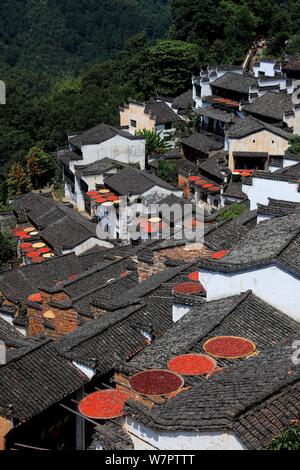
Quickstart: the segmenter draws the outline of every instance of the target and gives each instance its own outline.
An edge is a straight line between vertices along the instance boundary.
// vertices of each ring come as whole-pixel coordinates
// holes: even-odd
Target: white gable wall
[[[215,300],[228,297],[234,295],[238,295],[243,292],[250,290],[264,301],[285,313],[294,319],[300,322],[300,312],[299,308],[300,302],[300,279],[281,269],[276,266],[271,266],[263,268],[239,273],[232,274],[216,272],[200,271],[200,279],[207,292],[207,301]]]
[[[146,140],[141,139],[131,140],[117,134],[116,136],[99,144],[91,145],[83,145],[82,148],[83,160],[79,161],[81,165],[86,165],[105,158],[107,157],[122,163],[131,164],[139,164],[142,170],[145,168],[145,150]]]
[[[300,192],[298,192],[299,183],[290,183],[282,181],[268,179],[258,178],[253,177],[251,186],[247,185],[242,185],[242,191],[247,194],[250,201],[250,210],[256,209],[258,203],[266,205],[268,204],[268,198],[280,199],[284,199],[286,201],[296,202],[300,202]]]
[[[227,432],[210,432],[202,433],[182,431],[183,432],[168,432],[162,431],[158,433],[147,427],[128,417],[125,426],[126,430],[129,434],[134,443],[135,450],[146,450],[150,449],[169,450],[245,450],[245,447],[233,433]]]

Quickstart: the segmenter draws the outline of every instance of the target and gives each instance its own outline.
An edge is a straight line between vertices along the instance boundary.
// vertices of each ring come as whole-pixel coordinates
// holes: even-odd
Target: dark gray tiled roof
[[[194,107],[193,95],[192,90],[189,90],[184,93],[178,96],[173,100],[172,107],[175,109],[181,110],[185,110],[190,107]]]
[[[21,421],[24,421],[38,414],[62,400],[83,386],[89,379],[77,369],[58,354],[53,343],[50,341],[40,344],[26,353],[5,365],[0,366],[0,407],[2,416],[11,416]]]
[[[258,115],[262,117],[270,118],[278,121],[282,121],[284,113],[292,109],[293,107],[291,96],[284,93],[269,92],[257,98],[250,104],[243,106],[243,111],[247,111],[248,113]]]
[[[240,217],[232,219],[225,220],[209,226],[205,229],[205,233],[204,237],[206,245],[215,250],[229,249],[234,246],[243,239],[248,232],[256,223],[256,211],[251,211],[245,219],[240,218]],[[253,224],[248,223],[253,220]]]
[[[6,298],[14,302],[27,299],[29,295],[36,293],[39,287],[44,285],[54,284],[61,280],[65,280],[71,275],[73,275],[83,271],[86,267],[86,265],[82,265],[80,258],[73,253],[67,255],[55,257],[43,263],[28,265],[24,267],[8,271],[0,276],[0,290]]]
[[[182,139],[182,144],[186,145],[195,149],[203,153],[208,155],[210,151],[215,150],[219,150],[223,148],[224,144],[223,140],[215,136],[202,132],[200,133],[195,133],[187,137]]]
[[[287,387],[281,392],[273,396],[269,399],[242,415],[232,429],[249,450],[260,450],[267,449],[273,439],[285,430],[295,422],[298,422],[300,410],[300,380],[294,384]]]
[[[138,370],[157,368],[167,368],[168,361],[175,356],[188,353],[204,353],[203,346],[206,340],[216,336],[229,335],[246,337],[255,343],[258,351],[261,352],[286,338],[295,335],[300,332],[300,324],[286,315],[264,302],[249,291],[243,294],[219,300],[201,303],[196,306],[149,346],[128,363],[128,367]],[[193,384],[206,380],[203,376],[186,377],[186,383]],[[217,360],[219,366],[232,366],[238,360]]]
[[[104,308],[108,310],[116,310],[119,308],[123,308],[138,302],[141,299],[147,298],[148,296],[155,295],[155,290],[159,288],[163,284],[166,282],[169,282],[173,279],[180,273],[186,269],[187,265],[181,265],[178,267],[172,268],[168,268],[157,274],[153,275],[148,279],[142,283],[138,284],[129,290],[124,292],[117,297],[108,297],[104,295],[94,300],[93,305],[99,307]]]
[[[96,224],[91,223],[71,208],[61,203],[56,202],[50,197],[46,197],[37,193],[30,193],[26,195],[16,199],[12,203],[13,209],[19,214],[25,213],[29,221],[35,225],[40,231],[40,235],[53,249],[56,253],[60,253],[65,249],[71,249],[92,237],[96,237]]]
[[[183,158],[174,163],[176,164],[178,172],[181,175],[187,177],[191,175],[200,175],[199,166],[194,163]]]
[[[119,295],[133,287],[138,281],[136,264],[126,259],[123,260],[109,261],[98,264],[94,267],[77,276],[75,280],[68,281],[62,286],[56,289],[63,290],[71,299],[61,303],[62,307],[71,305],[79,313],[85,316],[92,316],[91,311],[91,305],[97,302],[98,298],[113,298],[117,290]],[[125,272],[129,274],[124,278],[120,275]]]
[[[147,345],[146,339],[142,333],[143,322],[147,324],[151,323],[155,334],[161,334],[166,328],[165,323],[160,316],[160,324],[157,317],[156,324],[153,324],[157,315],[157,304],[150,309],[149,305],[138,303],[137,304],[118,310],[113,313],[108,313],[97,319],[88,321],[74,332],[66,335],[57,342],[56,345],[61,354],[70,360],[75,360],[85,365],[96,368],[99,373],[105,374],[112,370],[116,361],[125,360],[133,356]],[[160,315],[166,307],[161,304]],[[167,305],[168,315],[171,309],[171,304]],[[167,327],[169,327],[172,320],[167,320]],[[137,326],[138,319],[142,324]]]
[[[257,204],[257,210],[258,214],[263,215],[268,215],[274,217],[282,217],[294,212],[300,211],[300,203],[280,200],[269,198],[268,205]]]
[[[106,186],[110,188],[117,193],[121,195],[137,195],[142,194],[152,188],[158,186],[173,191],[178,190],[168,183],[154,175],[146,171],[142,171],[132,168],[127,168],[120,171],[114,175],[109,177],[105,181]]]
[[[69,165],[69,162],[72,161],[79,161],[83,159],[83,156],[73,151],[68,148],[64,148],[66,149],[58,149],[57,154],[59,160],[66,165]]]
[[[112,138],[118,135],[130,140],[145,139],[142,137],[134,136],[128,132],[124,130],[115,128],[111,126],[105,124],[101,124],[92,128],[77,134],[69,137],[69,142],[77,148],[81,148],[82,145],[86,145],[99,144]]]
[[[292,364],[291,357],[293,352],[292,345],[294,339],[299,337],[294,335],[275,346],[260,352],[258,356],[252,357],[229,367],[196,385],[189,390],[168,401],[162,405],[157,405],[150,410],[141,404],[131,401],[126,406],[126,413],[138,421],[155,430],[170,431],[191,431],[195,432],[214,431],[226,431],[231,430],[241,414],[270,398],[292,384],[296,384],[300,379],[300,371],[299,366]]]
[[[253,86],[258,84],[258,79],[252,76],[230,72],[226,72],[226,73],[212,82],[212,86],[244,94],[248,94],[249,88]]]
[[[102,374],[106,373],[111,370],[116,362],[127,360],[143,349],[147,344],[143,331],[150,333],[155,337],[159,336],[172,326],[172,309],[173,297],[172,292],[174,285],[187,279],[187,273],[195,269],[195,265],[182,265],[182,267],[169,269],[132,288],[120,296],[120,302],[112,293],[106,298],[103,306],[110,311],[99,318],[88,322],[75,331],[61,338],[57,344],[60,351],[65,357],[96,368]],[[193,301],[197,302],[198,297]]]
[[[102,174],[113,169],[120,169],[124,167],[122,164],[111,159],[107,157],[87,165],[77,165],[76,164],[75,169],[77,173],[83,176],[88,176]]]
[[[240,176],[232,175],[231,175],[228,181],[224,190],[223,195],[226,197],[235,198],[239,200],[244,200],[248,199],[248,196],[242,190],[242,184],[243,184],[242,180]]]
[[[198,109],[196,110],[197,114],[217,120],[228,124],[233,122],[234,118],[234,113],[214,107],[205,107],[207,108]]]
[[[176,112],[169,107],[164,101],[160,101],[150,100],[150,101],[146,103],[145,110],[145,112],[149,113],[155,117],[156,123],[157,124],[173,123],[181,121],[181,118],[175,113]]]
[[[121,423],[115,422],[110,422],[96,427],[93,438],[93,442],[88,450],[95,450],[98,442],[103,450],[134,450],[134,446],[132,441],[130,437],[123,429]]]
[[[224,173],[227,173],[227,162],[226,158],[227,154],[226,152],[219,152],[213,155],[212,155],[204,161],[200,163],[199,168],[202,174],[207,174],[212,177],[216,178],[222,181],[224,180]]]
[[[299,163],[283,167],[273,172],[269,171],[254,171],[251,178],[250,177],[242,179],[244,184],[252,185],[254,178],[258,178],[263,179],[279,181],[292,182],[297,183],[300,178],[300,161]]]
[[[19,354],[36,344],[35,340],[31,338],[29,339],[23,335],[12,325],[7,321],[0,317],[0,341],[3,341],[7,347],[6,352],[6,361],[8,362],[12,359],[14,354]],[[5,313],[5,311],[3,312],[0,308],[0,314]]]
[[[286,151],[284,157],[280,157],[287,160],[296,161],[300,161],[300,155],[298,154],[293,154],[288,152],[290,151]]]
[[[300,261],[299,257],[300,251],[300,217],[299,213],[294,213],[284,217],[262,221],[254,228],[248,232],[245,236],[223,259],[216,262],[213,260],[200,260],[199,267],[205,269],[224,272],[239,272],[248,269],[252,269],[261,266],[266,266],[274,263],[287,269],[292,273],[298,276],[300,275]]]
[[[266,130],[287,140],[289,140],[292,134],[288,132],[283,130],[280,128],[261,121],[256,119],[251,116],[247,116],[245,119],[237,121],[228,131],[226,135],[230,138],[241,138],[261,131]]]
[[[282,66],[283,72],[288,71],[299,71],[300,69],[300,57],[298,56],[294,57],[292,57],[287,60]]]

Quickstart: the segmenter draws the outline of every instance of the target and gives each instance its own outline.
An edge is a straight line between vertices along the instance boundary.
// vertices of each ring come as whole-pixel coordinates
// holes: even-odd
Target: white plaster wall
[[[12,317],[8,315],[0,314],[0,317],[4,320],[8,322],[9,324],[13,326],[13,319]]]
[[[125,424],[125,428],[140,450],[145,449],[149,449],[148,445],[160,450],[242,450],[246,449],[233,433],[227,432],[209,432],[205,433],[189,432],[184,431],[180,432],[163,432],[157,433],[128,417]],[[138,437],[144,440],[137,442]]]
[[[79,178],[75,176],[75,193],[76,203],[76,207],[79,212],[84,212],[85,210],[85,206],[84,195],[81,189],[80,184],[80,180]]]
[[[257,203],[264,204],[268,204],[268,198],[283,199],[287,201],[296,202],[300,202],[300,192],[298,192],[299,184],[273,180],[258,178],[253,177],[251,186],[247,185],[242,185],[242,191],[247,194],[250,201],[250,210],[256,209]]]
[[[100,144],[94,145],[86,145],[82,146],[83,159],[80,164],[84,165],[89,164],[107,157],[120,162],[128,164],[134,164],[139,163],[142,170],[145,168],[145,152],[146,140],[143,139],[131,140],[121,136],[117,135],[116,136]]]
[[[268,220],[269,220],[273,217],[272,216],[266,215],[258,215],[257,218],[257,224],[258,224],[263,221]]]
[[[103,185],[104,183],[104,178],[103,174],[98,174],[100,175],[83,176],[82,179],[88,186],[89,190],[94,190],[96,189],[96,185]]]
[[[200,81],[201,89],[201,98],[209,96],[211,96],[212,92],[211,90],[210,81],[206,80],[202,80]]]
[[[293,128],[293,134],[296,135],[300,135],[300,109],[298,108],[294,108],[294,114],[292,115],[289,114],[284,116],[283,120],[288,126]]]
[[[73,252],[78,256],[83,253],[96,246],[111,248],[113,247],[113,244],[108,241],[99,239],[100,238],[92,237],[87,240],[73,249],[69,250],[64,250],[63,249],[62,254],[67,254]]]
[[[192,306],[178,303],[174,303],[172,307],[172,318],[174,323],[178,321],[191,310]]]
[[[266,76],[271,76],[273,77],[275,73],[274,66],[275,65],[274,62],[267,62],[263,60],[261,60],[259,64],[254,66],[253,69],[255,77],[258,77],[259,73],[260,72],[264,72]]]
[[[90,379],[92,379],[96,373],[96,370],[95,370],[91,368],[81,364],[76,361],[72,361],[73,365],[77,368],[83,373]]]
[[[234,273],[234,274],[200,271],[201,282],[207,291],[207,301],[225,298],[233,295],[237,295],[251,289],[253,293],[269,304],[280,310],[288,315],[292,318],[300,322],[300,279],[293,276],[289,273],[280,269],[276,265],[241,273]]]

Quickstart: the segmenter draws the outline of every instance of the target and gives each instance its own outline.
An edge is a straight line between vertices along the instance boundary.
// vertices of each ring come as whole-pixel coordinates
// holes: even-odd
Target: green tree
[[[293,136],[289,141],[289,143],[288,152],[294,154],[300,154],[300,136]]]
[[[30,191],[31,187],[31,182],[29,177],[26,171],[23,166],[19,163],[12,164],[12,166],[8,174],[7,181],[7,185],[9,194],[14,195],[24,194]]]
[[[221,209],[218,215],[217,220],[220,221],[231,219],[233,219],[239,216],[244,213],[247,209],[247,205],[246,204],[234,203],[227,207]]]
[[[231,0],[222,0],[221,5],[226,19],[224,31],[225,33],[227,45],[227,55],[232,62],[238,62],[243,60],[245,54],[251,45],[256,35],[256,32],[260,23],[260,18],[258,17],[252,12],[250,7],[245,3],[237,4]]]
[[[295,425],[291,425],[276,437],[272,440],[269,446],[269,450],[300,450],[300,428],[299,424]]]
[[[140,136],[144,136],[146,139],[146,156],[153,155],[159,155],[165,153],[171,149],[170,145],[161,134],[162,133],[158,133],[154,130],[148,130],[144,129],[143,131],[136,131],[135,135]]]
[[[0,232],[0,266],[6,262],[14,257],[16,250],[16,248],[15,244],[12,239],[11,235],[5,232]]]
[[[26,158],[27,164],[28,173],[34,188],[39,189],[51,181],[55,175],[55,165],[54,158],[46,153],[41,149],[37,147],[33,147],[30,151]]]
[[[160,160],[158,163],[156,173],[157,176],[167,182],[173,185],[173,186],[177,186],[178,184],[178,174],[176,165],[174,163],[164,160]]]
[[[175,40],[162,40],[157,42],[154,46],[150,47],[147,53],[147,61],[145,65],[147,66],[147,73],[152,84],[152,91],[157,94],[163,96],[172,97],[184,92],[191,87],[191,76],[195,73],[199,71],[199,49],[196,44]]]

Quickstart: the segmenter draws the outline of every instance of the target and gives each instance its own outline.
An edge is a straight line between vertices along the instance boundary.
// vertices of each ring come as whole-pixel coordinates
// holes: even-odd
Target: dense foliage
[[[242,61],[246,52],[252,44],[253,40],[259,36],[263,36],[268,39],[269,47],[266,53],[277,56],[285,52],[294,53],[299,51],[300,39],[299,31],[300,25],[300,0],[295,0],[171,0],[171,9],[173,17],[172,37],[199,43],[201,48],[203,61],[213,63],[226,63],[230,62],[234,63]]]
[[[155,130],[149,130],[145,129],[142,131],[136,131],[136,135],[139,136],[144,136],[146,139],[146,156],[153,155],[157,155],[165,153],[169,150],[171,149],[171,147],[165,139],[163,135],[160,133],[155,132]]]
[[[90,64],[95,63],[112,56],[116,52],[122,49],[125,41],[139,31],[145,31],[150,41],[163,36],[168,30],[170,23],[169,0],[37,0],[2,0],[0,18],[0,55],[3,62],[11,67],[37,71],[41,69],[60,74],[62,70],[77,71]]]
[[[102,122],[119,125],[118,107],[131,97],[142,100],[158,95],[175,96],[190,88],[192,74],[198,71],[201,64],[216,62],[240,63],[255,37],[262,34],[268,38],[269,50],[265,53],[277,56],[285,52],[294,52],[300,50],[300,0],[86,0],[2,0],[0,16],[0,79],[5,81],[7,86],[7,105],[0,108],[0,203],[5,204],[8,191],[18,191],[27,186],[26,176],[28,172],[26,158],[31,148],[36,147],[50,153],[66,143],[66,136],[69,131],[81,130]],[[37,181],[30,177],[29,185],[37,186]]]
[[[300,450],[300,428],[299,424],[295,425],[291,425],[281,433],[275,438],[270,442],[269,450]]]
[[[227,220],[229,219],[233,219],[243,214],[247,209],[247,204],[242,203],[236,203],[232,204],[227,207],[221,209],[218,214],[217,219],[219,221]]]
[[[158,177],[176,187],[177,187],[178,183],[178,175],[177,168],[175,164],[169,161],[164,160],[160,160],[158,163],[157,167],[156,174]]]
[[[289,143],[288,152],[292,154],[296,154],[296,155],[300,154],[300,136],[294,136],[290,139]]]
[[[8,260],[12,259],[15,253],[16,249],[15,245],[10,234],[0,232],[0,267],[8,261]]]

